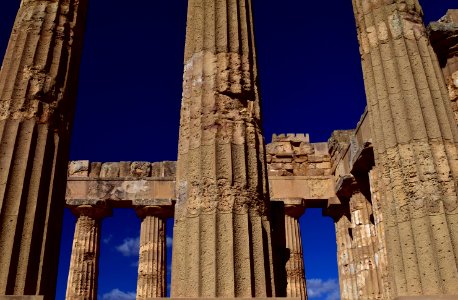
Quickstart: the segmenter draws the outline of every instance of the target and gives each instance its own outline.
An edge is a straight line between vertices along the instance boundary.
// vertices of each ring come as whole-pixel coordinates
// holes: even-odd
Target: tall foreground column
[[[178,199],[176,204],[172,272],[172,297],[260,297],[272,295],[274,291],[271,249],[270,241],[271,235],[268,215],[269,199],[267,184],[263,136],[261,130],[260,102],[253,32],[251,0],[189,0],[183,92],[177,173],[177,189]]]
[[[77,300],[82,299],[89,300],[93,300],[97,299],[97,292],[98,266],[100,251],[100,244],[101,226],[102,218],[110,214],[111,210],[107,207],[96,207],[88,205],[83,205],[72,209],[73,213],[77,216],[77,221],[74,235],[70,265],[68,279],[66,295],[66,300]]]
[[[86,0],[23,0],[17,16],[0,73],[0,295],[45,295],[45,298],[54,299],[59,249],[59,242],[64,203],[69,137],[77,86],[78,67],[81,55]]]
[[[408,1],[398,0],[353,0],[359,36],[369,113],[374,137],[376,164],[380,171],[380,193],[385,225],[390,278],[392,283],[392,297],[401,296],[458,294],[458,209],[456,183],[458,173],[456,145],[458,134],[445,83],[435,54],[429,43],[422,20],[422,12],[417,0]]]

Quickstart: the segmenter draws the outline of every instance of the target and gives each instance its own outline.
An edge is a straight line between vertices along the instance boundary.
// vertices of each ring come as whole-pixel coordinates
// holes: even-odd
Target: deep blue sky
[[[115,0],[91,0],[80,79],[80,86],[72,140],[71,159],[88,159],[92,161],[107,161],[136,160],[155,161],[176,160],[186,15],[186,0],[139,0],[135,1]],[[255,26],[263,105],[265,137],[268,142],[273,133],[310,133],[312,141],[326,141],[333,130],[354,128],[364,108],[365,100],[351,0],[318,1],[296,0],[253,0],[255,13]],[[100,299],[115,300],[131,299],[136,287],[135,244],[139,229],[139,222],[132,211],[115,210],[113,217],[104,220],[99,291]],[[333,300],[337,276],[335,238],[332,220],[321,217],[320,210],[309,210],[301,220],[306,268],[313,299]],[[75,220],[68,211],[65,216],[58,293],[57,299],[64,299],[69,256]],[[3,57],[19,0],[4,0],[0,5],[0,57]],[[458,8],[457,0],[422,0],[426,21],[435,20],[444,15],[447,8]]]

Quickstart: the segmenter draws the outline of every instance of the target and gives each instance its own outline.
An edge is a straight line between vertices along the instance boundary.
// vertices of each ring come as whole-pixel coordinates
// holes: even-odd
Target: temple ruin
[[[141,220],[137,300],[166,297],[166,218],[174,218],[171,298],[308,298],[299,220],[306,208],[320,208],[335,224],[341,300],[386,299],[458,299],[458,104],[458,10],[449,10],[442,19],[424,27],[419,0],[353,0],[368,106],[354,130],[336,130],[327,142],[312,143],[308,134],[276,134],[266,146],[262,131],[251,1],[189,0],[178,157],[176,162],[110,162],[68,161],[68,154],[84,28],[87,0],[22,0],[0,73],[0,299],[54,299],[59,247],[51,238],[60,234],[64,207],[68,207],[77,216],[66,296],[67,300],[96,299],[101,221],[115,208],[134,209]]]

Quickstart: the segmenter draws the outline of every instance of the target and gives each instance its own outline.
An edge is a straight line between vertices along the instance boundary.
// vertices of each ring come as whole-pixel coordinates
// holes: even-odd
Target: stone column
[[[332,216],[334,220],[336,233],[337,253],[337,258],[339,277],[340,292],[341,300],[358,300],[357,278],[356,273],[356,265],[354,259],[351,232],[351,219],[348,206],[337,213],[333,213]]]
[[[137,289],[137,299],[146,299],[162,297],[166,296],[166,233],[166,219],[172,215],[172,209],[156,206],[141,207],[136,209],[138,216],[142,219],[140,239],[139,258]]]
[[[371,222],[372,206],[368,199],[358,190],[355,190],[350,199],[351,226],[353,259],[356,269],[355,271],[357,280],[358,299],[381,299],[383,292],[382,278],[377,265],[375,254],[375,244],[376,240],[374,224]]]
[[[266,175],[265,148],[261,128],[261,117],[253,26],[251,1],[215,0],[190,0],[188,6],[187,34],[185,52],[185,62],[177,171],[177,202],[175,208],[175,220],[172,271],[172,297],[266,297],[275,294],[271,245],[268,183]]]
[[[458,204],[455,184],[458,178],[458,159],[456,145],[458,141],[458,131],[451,108],[446,86],[436,55],[429,42],[422,20],[422,12],[418,1],[390,0],[353,0],[358,31],[368,106],[374,138],[375,159],[380,175],[379,188],[384,217],[392,293],[391,297],[425,295],[458,294]]]
[[[46,299],[54,299],[56,283],[62,218],[64,206],[66,175],[69,145],[69,134],[71,126],[77,89],[78,68],[82,49],[82,36],[85,22],[86,0],[75,1],[65,0],[23,0],[17,15],[0,73],[0,295],[44,295]]]
[[[73,212],[77,217],[77,221],[74,235],[66,295],[66,300],[77,300],[84,299],[86,300],[97,299],[97,285],[100,242],[101,224],[102,218],[110,214],[111,210],[104,206],[97,206],[84,205],[71,208]]]
[[[305,207],[296,205],[285,205],[285,227],[286,247],[289,251],[289,258],[286,263],[287,283],[287,298],[296,298],[307,299],[306,284],[303,255],[302,241],[301,237],[299,219],[305,211]]]

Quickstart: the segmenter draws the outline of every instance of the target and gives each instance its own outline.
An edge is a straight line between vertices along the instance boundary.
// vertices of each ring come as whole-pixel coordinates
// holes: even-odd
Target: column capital
[[[139,218],[143,219],[148,216],[152,216],[164,219],[168,218],[173,217],[173,207],[172,205],[168,205],[166,206],[137,206],[136,205],[135,210]]]
[[[298,219],[303,215],[306,209],[305,205],[292,204],[285,202],[284,211],[285,211],[285,215]]]
[[[81,216],[85,216],[98,220],[111,215],[112,212],[111,207],[104,203],[103,205],[97,204],[99,205],[84,205],[74,206],[70,207],[71,210],[73,214],[79,218]]]

